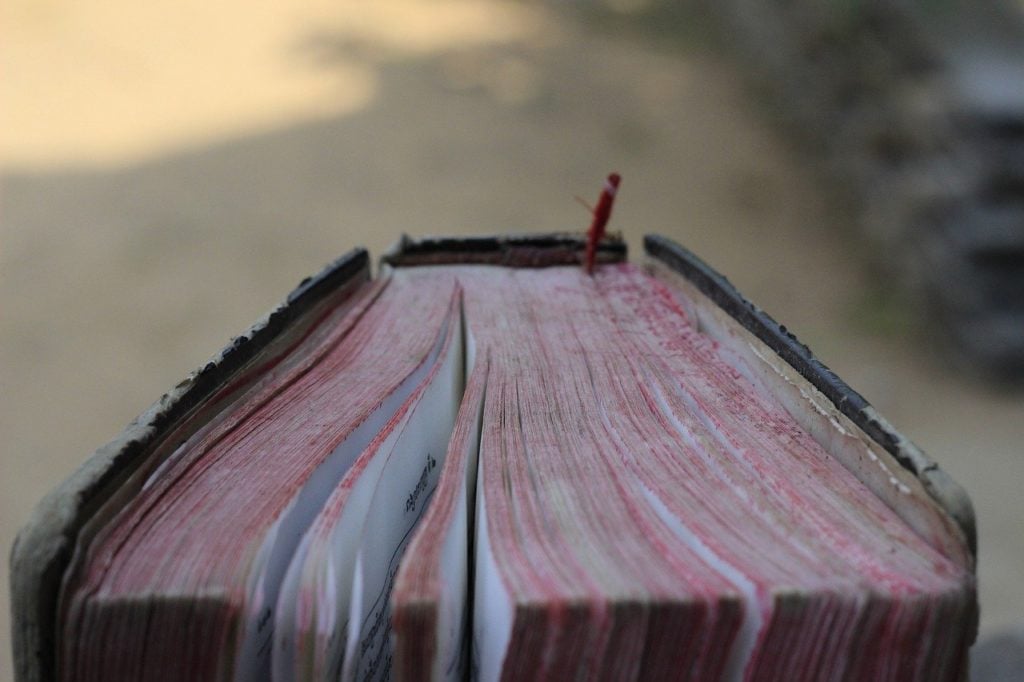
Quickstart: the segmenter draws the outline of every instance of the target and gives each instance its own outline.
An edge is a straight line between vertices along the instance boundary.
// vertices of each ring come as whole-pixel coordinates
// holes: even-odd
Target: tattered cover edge
[[[305,280],[278,306],[147,409],[110,442],[100,448],[67,479],[45,496],[20,530],[10,553],[11,630],[15,678],[23,682],[41,682],[55,679],[56,613],[61,581],[72,557],[78,533],[101,505],[102,500],[142,464],[164,439],[221,390],[232,379],[243,375],[272,343],[286,336],[304,316],[348,284],[369,279],[369,257],[366,249],[354,249]]]
[[[893,456],[900,465],[915,475],[932,498],[956,523],[963,533],[971,555],[976,558],[977,552],[976,522],[972,503],[964,488],[957,483],[917,446],[900,433],[861,396],[814,356],[808,347],[800,342],[790,331],[748,300],[724,277],[687,249],[658,234],[644,237],[644,253],[665,265],[688,281],[744,328],[766,345],[825,396],[837,409],[873,440]]]
[[[587,244],[587,235],[579,233],[535,233],[537,234],[469,236],[459,237],[433,236],[414,238],[404,235],[381,257],[381,265],[406,266],[456,264],[485,264],[524,268],[580,264]],[[626,261],[627,247],[620,234],[612,233],[599,241],[595,252],[597,263],[610,263]]]

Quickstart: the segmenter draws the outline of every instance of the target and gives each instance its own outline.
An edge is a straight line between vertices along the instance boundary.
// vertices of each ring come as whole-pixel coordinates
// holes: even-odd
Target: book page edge
[[[785,380],[798,383],[830,406],[868,441],[878,447],[872,449],[880,457],[888,457],[891,465],[912,473],[934,503],[937,510],[952,522],[970,560],[970,568],[973,572],[976,555],[976,530],[973,506],[965,490],[914,444],[894,428],[878,411],[823,364],[783,326],[744,298],[727,280],[686,249],[662,237],[649,235],[645,240],[645,251],[651,273],[664,280],[666,275],[685,285],[695,304],[712,313],[717,321],[741,332],[752,349],[758,349],[762,361],[768,362],[778,370],[785,368]]]
[[[11,632],[15,679],[21,682],[46,682],[56,679],[56,624],[60,587],[82,532],[104,510],[123,506],[133,495],[121,494],[133,479],[139,486],[157,459],[170,453],[183,431],[194,430],[218,414],[243,392],[244,385],[257,377],[246,375],[265,362],[284,355],[325,310],[339,304],[369,280],[369,257],[365,249],[354,249],[305,280],[279,305],[144,411],[108,443],[100,447],[73,473],[40,501],[15,539],[10,556]],[[221,393],[230,386],[232,394],[222,398]]]

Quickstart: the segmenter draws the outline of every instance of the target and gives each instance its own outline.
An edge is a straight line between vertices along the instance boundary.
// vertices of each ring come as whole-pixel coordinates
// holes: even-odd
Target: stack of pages
[[[35,594],[15,600],[15,652],[21,679],[96,680],[524,680],[963,679],[977,619],[970,506],[960,490],[804,349],[684,250],[654,239],[647,267],[629,264],[608,248],[592,277],[576,264],[577,242],[553,239],[405,244],[375,279],[365,278],[365,256],[347,259],[300,290],[286,306],[155,408],[143,437],[130,436],[99,454],[58,493],[78,492],[77,508],[49,498],[14,550],[13,582]],[[53,529],[56,508],[68,548],[43,577],[24,568]]]

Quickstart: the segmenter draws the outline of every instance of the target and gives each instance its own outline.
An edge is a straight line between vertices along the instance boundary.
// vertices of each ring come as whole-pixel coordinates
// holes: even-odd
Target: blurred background
[[[0,546],[8,548],[38,499],[161,394],[275,304],[305,276],[357,244],[377,255],[400,235],[584,230],[590,217],[572,196],[594,200],[607,172],[620,171],[624,179],[612,222],[639,255],[644,232],[667,234],[699,254],[809,345],[822,359],[966,487],[977,507],[982,641],[1024,626],[1024,393],[1008,384],[1024,340],[1014,312],[1023,302],[1015,202],[1024,187],[1000,151],[1020,144],[1024,129],[1012,116],[1024,78],[1004,56],[1023,49],[1014,31],[961,30],[968,20],[895,1],[867,12],[868,3],[681,3],[656,0],[595,0],[570,4],[479,0],[269,0],[253,3],[9,0],[0,7],[0,322]],[[0,597],[0,640],[10,641],[6,586]],[[0,648],[0,679],[11,678],[8,644]]]

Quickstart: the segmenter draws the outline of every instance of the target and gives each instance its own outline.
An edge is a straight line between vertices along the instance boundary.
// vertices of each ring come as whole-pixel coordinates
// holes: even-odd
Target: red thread
[[[608,176],[599,198],[598,204],[593,210],[593,220],[589,228],[584,265],[587,274],[592,274],[595,261],[597,244],[605,236],[605,229],[610,218],[612,208],[618,187],[621,180],[619,173],[613,173]]]

